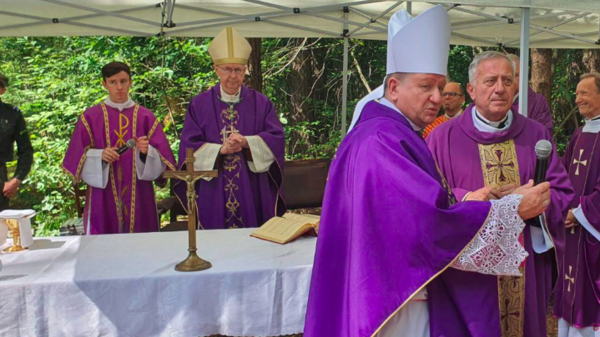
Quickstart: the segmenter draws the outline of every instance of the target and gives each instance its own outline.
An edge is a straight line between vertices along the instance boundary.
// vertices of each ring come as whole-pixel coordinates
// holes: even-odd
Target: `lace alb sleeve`
[[[518,209],[522,199],[522,195],[510,195],[498,200],[491,200],[492,205],[490,213],[483,227],[474,239],[453,263],[452,267],[460,270],[495,275],[520,276],[519,267],[528,255],[523,246],[519,241],[519,237],[524,228],[525,224],[518,214]]]

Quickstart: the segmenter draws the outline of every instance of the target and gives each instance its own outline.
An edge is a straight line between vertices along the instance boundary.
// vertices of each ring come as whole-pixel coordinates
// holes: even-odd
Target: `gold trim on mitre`
[[[242,36],[232,27],[227,27],[219,33],[215,37],[211,42],[208,51],[215,65],[230,64],[240,64],[247,65],[252,48],[247,40]]]

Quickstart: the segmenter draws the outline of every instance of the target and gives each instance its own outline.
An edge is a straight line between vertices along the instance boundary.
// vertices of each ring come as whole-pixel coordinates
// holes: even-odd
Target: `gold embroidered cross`
[[[572,291],[570,287],[572,282],[574,285],[575,279],[576,278],[565,275],[565,280],[567,280],[568,286],[568,292]],[[572,266],[569,266],[569,275],[571,275],[572,271]]]
[[[577,176],[579,175],[579,171],[580,165],[588,166],[587,165],[587,160],[581,161],[584,150],[585,149],[580,149],[580,151],[579,160],[578,160],[574,158],[573,161],[573,165],[577,164],[577,166],[575,174]]]
[[[495,164],[489,163],[485,164],[487,169],[489,170],[493,168],[493,167],[497,167],[497,169],[499,172],[499,181],[504,183],[507,179],[505,175],[504,174],[504,167],[508,167],[512,168],[516,167],[512,161],[506,162],[505,161],[507,160],[502,158],[503,153],[502,150],[497,150],[493,152],[497,156],[497,160]]]

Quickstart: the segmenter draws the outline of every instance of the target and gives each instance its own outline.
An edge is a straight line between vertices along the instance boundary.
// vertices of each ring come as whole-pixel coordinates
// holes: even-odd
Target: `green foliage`
[[[100,68],[106,63],[116,60],[124,61],[132,67],[133,79],[132,98],[150,109],[162,122],[173,151],[177,153],[187,105],[191,98],[217,83],[217,78],[212,69],[212,62],[207,52],[208,39],[198,38],[81,37],[25,38],[0,38],[0,70],[11,78],[11,87],[2,99],[21,108],[26,117],[35,151],[35,164],[17,197],[12,202],[13,206],[37,209],[37,235],[57,235],[59,224],[75,215],[73,186],[71,178],[61,170],[61,164],[77,119],[86,108],[99,102],[107,95],[101,84]],[[332,157],[341,141],[342,111],[343,39],[306,39],[300,48],[310,53],[309,70],[309,91],[303,99],[303,107],[306,115],[298,119],[290,92],[293,61],[299,52],[298,39],[262,39],[262,54],[263,93],[269,97],[276,107],[285,130],[287,146],[286,158],[293,159]],[[387,48],[385,41],[351,40],[348,73],[348,99],[346,126],[350,124],[355,104],[370,91],[381,85],[385,77]],[[577,114],[569,116],[574,100],[573,92],[581,69],[574,66],[581,58],[581,52],[562,51],[556,63],[552,104],[556,126],[555,133],[559,149],[563,149],[574,128],[573,123],[561,123],[566,118],[580,118]],[[468,81],[467,67],[477,50],[470,47],[453,46],[449,53],[449,78],[465,85]],[[158,199],[168,196],[168,189],[157,190]],[[15,162],[10,162],[8,170],[14,170]]]

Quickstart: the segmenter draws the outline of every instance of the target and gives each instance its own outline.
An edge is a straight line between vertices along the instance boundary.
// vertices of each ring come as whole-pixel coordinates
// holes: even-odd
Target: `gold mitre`
[[[231,27],[227,27],[219,33],[211,42],[208,51],[215,65],[230,64],[247,64],[252,48],[247,40],[239,34],[236,30]]]

